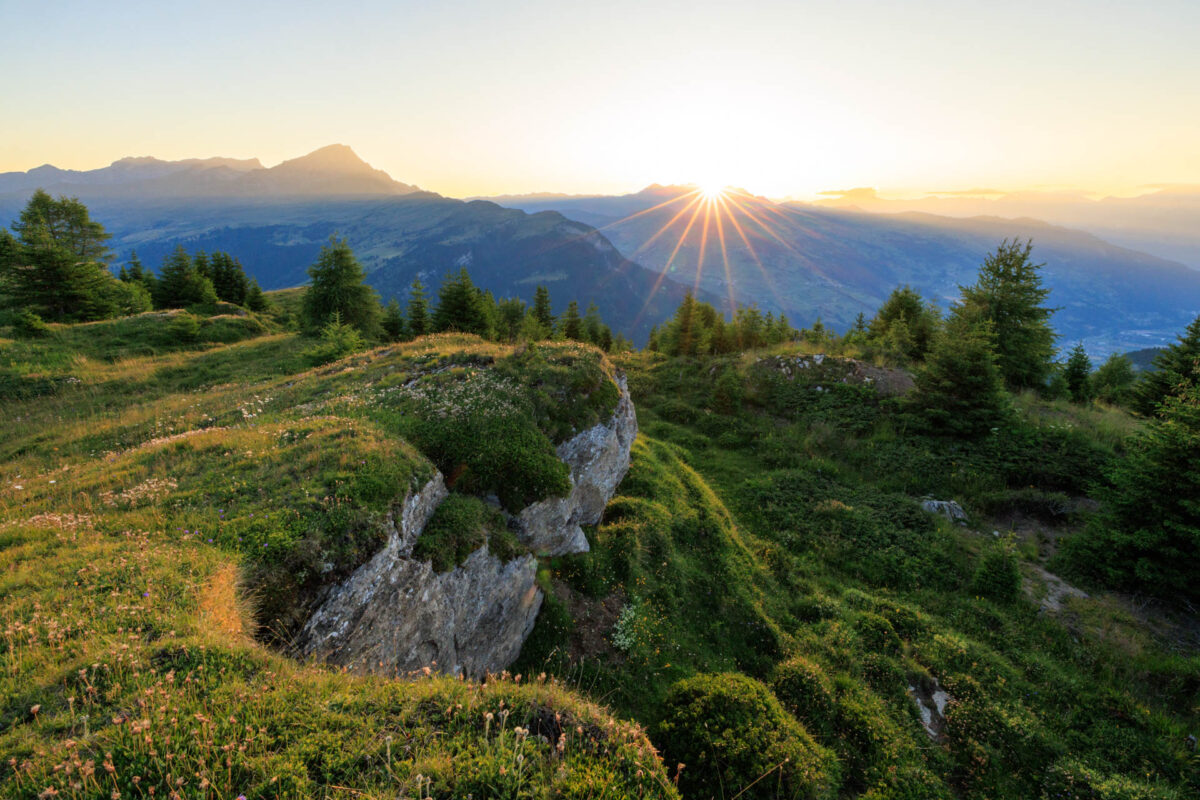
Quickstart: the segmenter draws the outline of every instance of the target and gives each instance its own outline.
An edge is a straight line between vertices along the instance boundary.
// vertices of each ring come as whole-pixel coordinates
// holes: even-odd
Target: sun
[[[698,186],[700,193],[705,200],[714,201],[722,197],[725,193],[724,187],[715,183],[705,183]]]

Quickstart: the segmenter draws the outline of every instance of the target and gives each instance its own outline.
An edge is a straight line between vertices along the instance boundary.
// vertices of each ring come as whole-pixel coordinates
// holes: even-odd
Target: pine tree
[[[1116,405],[1127,405],[1131,398],[1131,387],[1137,382],[1131,359],[1124,355],[1114,353],[1099,367],[1093,377],[1095,395],[1099,400]]]
[[[940,326],[940,315],[936,308],[925,301],[918,292],[907,285],[893,290],[868,326],[868,341],[902,363],[914,363],[922,361],[928,352]]]
[[[1090,381],[1091,363],[1080,341],[1071,351],[1064,370],[1064,376],[1071,400],[1076,403],[1085,404],[1091,402],[1092,396]]]
[[[42,190],[37,190],[12,226],[15,237],[4,230],[0,243],[0,282],[14,307],[29,309],[48,320],[86,320],[103,318],[117,312],[113,300],[115,279],[108,269],[109,252],[105,243],[110,237],[101,224],[92,220],[85,205],[74,198],[61,197],[56,201]]]
[[[585,313],[582,324],[584,340],[596,346],[600,346],[604,324],[601,318],[598,306],[594,302],[590,302]]]
[[[200,275],[195,269],[191,258],[181,245],[177,245],[175,251],[165,259],[155,287],[154,304],[156,308],[182,308],[199,304],[215,303],[217,299],[211,280]]]
[[[410,334],[414,337],[422,336],[430,332],[428,301],[423,284],[415,277],[410,288],[409,299],[407,305],[407,321]]]
[[[518,298],[509,298],[498,302],[497,307],[496,334],[502,341],[515,342],[521,334],[523,322],[526,316],[526,304]]]
[[[569,304],[567,310],[563,316],[561,322],[561,328],[562,334],[565,339],[576,341],[584,341],[584,335],[583,322],[580,316],[577,301],[573,300]]]
[[[1040,388],[1051,370],[1056,335],[1049,325],[1049,318],[1056,310],[1042,306],[1050,292],[1042,286],[1039,270],[1045,264],[1033,264],[1031,258],[1032,242],[1005,241],[995,251],[987,256],[980,270],[976,284],[970,287],[962,287],[961,311],[991,324],[995,337],[998,365],[1006,383],[1013,388]]]
[[[935,339],[922,368],[915,372],[915,390],[909,395],[909,404],[932,432],[965,437],[978,437],[1005,423],[1009,418],[1011,406],[994,355],[994,335],[988,323],[975,321],[956,314],[949,320],[943,333]]]
[[[395,342],[407,338],[407,326],[399,302],[393,297],[385,307],[381,325],[387,340]]]
[[[270,304],[256,279],[250,279],[248,287],[246,292],[245,305],[249,310],[257,312],[265,311]]]
[[[355,328],[367,339],[377,338],[379,331],[380,306],[375,290],[365,283],[365,273],[345,239],[331,238],[330,243],[323,247],[315,264],[309,268],[310,284],[303,297],[302,316],[305,328],[311,333],[320,333],[336,311],[342,324]]]
[[[1195,382],[1200,381],[1200,372],[1195,365],[1200,357],[1200,315],[1187,328],[1177,341],[1156,356],[1153,362],[1154,370],[1146,374],[1133,388],[1133,409],[1146,416],[1155,415],[1162,403],[1188,381]]]
[[[539,285],[536,289],[533,310],[533,316],[542,327],[547,337],[554,331],[555,323],[555,317],[552,313],[550,296],[547,287]]]
[[[695,355],[697,350],[697,332],[695,328],[696,302],[691,292],[687,291],[670,324],[670,330],[673,340],[670,344],[669,351],[672,355],[679,355],[686,356]]]
[[[1188,383],[1164,400],[1158,414],[1137,437],[1123,459],[1116,460],[1110,475],[1111,487],[1101,489],[1102,512],[1093,519],[1085,533],[1067,542],[1066,558],[1078,571],[1089,572],[1114,585],[1162,595],[1200,599],[1200,385]]]
[[[447,275],[438,293],[438,304],[432,315],[432,326],[434,331],[456,331],[475,334],[486,337],[489,333],[489,323],[484,297],[473,284],[465,267],[457,273]]]

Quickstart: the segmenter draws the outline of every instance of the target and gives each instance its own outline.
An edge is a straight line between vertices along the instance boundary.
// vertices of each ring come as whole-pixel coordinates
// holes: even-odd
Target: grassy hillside
[[[310,342],[284,330],[276,316],[203,317],[181,324],[176,312],[64,328],[38,339],[0,339],[0,755],[0,796],[157,797],[635,797],[1186,798],[1200,792],[1200,762],[1188,737],[1200,731],[1200,660],[1193,622],[1115,595],[1078,593],[1051,574],[1058,541],[1078,529],[1095,505],[1087,498],[1140,423],[1120,411],[1018,397],[1016,422],[975,443],[926,435],[911,423],[901,400],[875,391],[885,371],[787,348],[732,356],[676,359],[645,352],[610,357],[569,342],[509,347],[458,334],[428,337],[307,368]],[[554,445],[613,412],[615,369],[625,370],[640,420],[630,470],[599,525],[587,531],[592,552],[542,561],[543,611],[511,675],[479,684],[420,674],[396,679],[350,675],[292,659],[287,641],[323,587],[347,574],[381,546],[385,515],[438,467],[454,490],[420,552],[440,566],[453,565],[467,545],[459,534],[504,535],[477,497],[491,495],[510,511],[565,489]],[[961,502],[969,518],[960,525],[921,509],[923,497]]]
[[[841,382],[851,371],[837,358],[797,369],[791,352],[720,359],[672,359],[643,353],[625,358],[642,431],[629,475],[591,538],[594,552],[552,564],[561,614],[546,611],[521,665],[576,677],[620,711],[648,724],[668,763],[682,760],[672,697],[679,680],[697,673],[737,672],[762,681],[811,736],[839,758],[843,797],[1187,797],[1200,787],[1200,765],[1187,741],[1200,722],[1200,660],[1180,629],[1159,618],[1138,617],[1120,598],[1062,596],[1044,569],[1059,537],[1072,533],[1087,512],[1086,495],[1137,423],[1122,412],[1018,398],[1019,424],[977,444],[929,437],[910,430],[898,400],[882,398],[869,386]],[[952,697],[934,739],[923,729],[914,696],[942,690]],[[714,756],[708,784],[685,786],[698,796],[733,797],[721,775],[748,783],[755,775],[727,775],[733,756]],[[962,527],[923,511],[917,501],[925,496],[961,501],[971,517]]]
[[[286,636],[319,586],[345,574],[379,547],[382,515],[433,472],[431,460],[405,440],[421,441],[441,454],[457,442],[466,466],[456,464],[460,483],[498,491],[516,505],[559,487],[561,463],[544,458],[557,440],[611,412],[617,394],[598,352],[569,345],[513,350],[468,337],[441,337],[365,353],[319,370],[304,369],[305,342],[288,333],[263,333],[272,320],[241,319],[248,335],[178,341],[169,334],[178,313],[71,327],[53,326],[49,337],[33,341],[0,339],[4,401],[0,416],[0,727],[0,797],[164,797],[529,797],[676,796],[644,732],[552,679],[503,676],[481,685],[431,676],[402,681],[346,675],[288,658]],[[461,418],[480,424],[519,421],[485,441],[496,466],[516,457],[526,471],[486,472],[469,431],[437,424],[438,409],[415,396],[430,381],[465,404],[487,398],[462,387],[507,388],[509,406],[479,408]],[[235,324],[219,318],[200,320],[202,331]],[[515,477],[522,492],[505,492]]]

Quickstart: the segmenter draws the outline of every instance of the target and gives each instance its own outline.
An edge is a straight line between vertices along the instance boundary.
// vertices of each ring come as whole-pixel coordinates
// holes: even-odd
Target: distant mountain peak
[[[355,153],[353,149],[347,145],[338,143],[322,147],[303,156],[284,161],[272,169],[278,169],[284,167],[301,167],[332,171],[377,171]]]

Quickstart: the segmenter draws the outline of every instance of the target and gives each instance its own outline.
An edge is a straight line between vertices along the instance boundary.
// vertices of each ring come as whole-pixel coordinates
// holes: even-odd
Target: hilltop
[[[1058,541],[1078,531],[1089,513],[1088,495],[1142,424],[1122,411],[1018,397],[1019,423],[973,443],[924,433],[903,411],[904,372],[801,340],[727,355],[610,354],[569,342],[509,345],[446,334],[365,350],[315,368],[306,365],[311,342],[285,328],[297,296],[274,294],[272,310],[203,316],[190,343],[173,336],[181,311],[77,325],[52,325],[44,338],[3,338],[0,494],[6,668],[0,722],[0,748],[15,759],[0,792],[18,798],[49,788],[94,797],[173,785],[183,796],[556,796],[829,797],[1185,797],[1200,784],[1187,736],[1195,729],[1199,665],[1193,631],[1165,610],[1151,619],[1106,591],[1078,591],[1053,574]],[[468,576],[481,554],[524,571],[520,590],[540,599],[503,673],[480,684],[433,657],[428,675],[404,659],[348,663],[350,673],[312,663],[299,633],[314,610],[387,548],[404,510],[440,474],[451,487],[406,557],[423,576]],[[625,474],[596,524],[583,524],[584,551],[526,544],[523,511],[564,494],[565,444],[617,416],[624,383],[637,418]],[[925,499],[956,500],[965,518],[952,520],[921,508]]]

